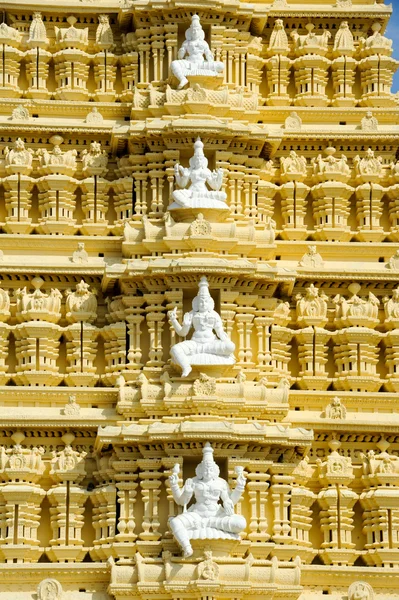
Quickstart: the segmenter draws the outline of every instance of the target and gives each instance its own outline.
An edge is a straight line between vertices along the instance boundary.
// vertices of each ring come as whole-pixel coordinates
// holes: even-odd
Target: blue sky
[[[391,18],[387,29],[385,35],[391,39],[393,39],[393,46],[394,50],[393,57],[399,60],[399,0],[391,0],[393,8],[393,14]],[[393,87],[392,91],[395,92],[399,91],[399,70],[394,77]]]

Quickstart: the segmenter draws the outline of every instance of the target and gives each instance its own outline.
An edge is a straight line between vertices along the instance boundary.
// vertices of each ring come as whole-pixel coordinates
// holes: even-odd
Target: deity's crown
[[[194,154],[198,156],[204,156],[204,150],[203,152],[204,146],[204,145],[200,138],[198,137],[195,142],[194,145]]]
[[[202,462],[205,463],[207,462],[214,463],[214,460],[213,455],[214,451],[210,443],[206,442],[203,449],[203,457]]]
[[[191,22],[192,25],[197,25],[201,26],[200,23],[200,18],[197,14],[193,14],[195,15],[192,15]]]
[[[199,286],[198,296],[204,297],[211,297],[209,291],[209,285],[206,277],[204,275],[200,280],[199,284],[198,288]],[[212,448],[211,451],[213,452]],[[204,451],[205,453],[205,448]]]

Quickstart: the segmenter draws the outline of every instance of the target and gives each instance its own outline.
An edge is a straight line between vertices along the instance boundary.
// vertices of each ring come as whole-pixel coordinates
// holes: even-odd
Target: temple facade
[[[0,600],[399,600],[399,98],[392,90],[392,78],[399,65],[385,31],[393,9],[379,0],[288,0],[222,1],[80,0],[4,1],[0,40]]]

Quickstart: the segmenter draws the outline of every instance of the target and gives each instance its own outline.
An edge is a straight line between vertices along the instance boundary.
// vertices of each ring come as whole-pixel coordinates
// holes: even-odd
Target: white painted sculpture
[[[234,364],[235,360],[233,353],[235,349],[235,345],[229,338],[224,330],[221,318],[214,309],[214,302],[209,292],[209,284],[205,276],[199,281],[199,291],[192,303],[193,309],[184,315],[182,326],[177,319],[177,307],[168,313],[169,321],[179,336],[185,337],[193,326],[194,330],[192,338],[174,345],[171,349],[172,360],[182,368],[182,377],[187,377],[192,369],[192,365],[209,365]]]
[[[234,514],[234,507],[241,497],[246,485],[246,480],[242,467],[236,467],[237,481],[235,489],[231,491],[226,481],[219,477],[219,468],[213,458],[213,449],[208,441],[203,448],[203,457],[196,469],[196,477],[187,479],[182,489],[178,482],[179,464],[174,465],[172,474],[169,478],[172,494],[176,503],[184,507],[183,513],[170,519],[170,526],[175,538],[183,550],[184,558],[193,555],[193,550],[190,543],[190,539],[239,539],[239,533],[245,529],[246,521],[243,516]],[[186,507],[194,495],[195,501],[187,510]]]
[[[187,76],[192,75],[208,76],[214,77],[223,71],[224,67],[223,63],[215,60],[207,42],[205,40],[205,35],[201,25],[199,15],[192,15],[191,24],[185,34],[186,39],[178,52],[178,59],[171,62],[171,72],[179,81],[178,89],[182,89],[188,82]]]
[[[208,168],[208,161],[204,154],[202,141],[198,138],[194,145],[194,156],[190,159],[188,168],[184,168],[178,163],[175,164],[174,173],[176,182],[180,189],[173,191],[172,196],[174,201],[169,208],[210,208],[227,210],[228,208],[225,202],[227,197],[226,193],[220,190],[223,179],[223,170],[219,169],[212,171]],[[188,189],[185,189],[189,182],[192,182]],[[212,190],[207,189],[207,183]]]

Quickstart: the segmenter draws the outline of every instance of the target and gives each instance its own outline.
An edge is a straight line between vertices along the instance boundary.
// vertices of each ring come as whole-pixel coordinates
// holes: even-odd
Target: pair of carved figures
[[[223,180],[223,173],[222,168],[212,172],[208,167],[208,161],[203,152],[204,145],[199,138],[194,145],[194,156],[190,159],[188,168],[182,167],[178,162],[175,166],[174,173],[176,182],[179,189],[175,190],[172,195],[174,201],[169,208],[207,208],[226,209],[226,193],[220,190]],[[224,67],[223,63],[214,60],[213,56],[205,37],[198,15],[192,15],[191,24],[185,35],[186,39],[178,53],[178,59],[171,62],[171,71],[179,82],[178,89],[183,88],[188,82],[187,76],[200,76],[214,77],[223,71]],[[189,188],[185,189],[189,182],[191,182]],[[207,189],[207,183],[211,190]]]

